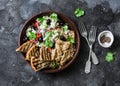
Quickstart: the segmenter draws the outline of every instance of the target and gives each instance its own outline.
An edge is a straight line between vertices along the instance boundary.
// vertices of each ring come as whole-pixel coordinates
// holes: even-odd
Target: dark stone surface
[[[120,0],[0,0],[0,86],[120,86],[120,34]],[[103,48],[99,45],[97,39],[95,44],[94,45],[93,49],[98,57],[101,64],[97,65],[92,65],[91,73],[90,74],[86,74],[84,73],[84,69],[85,63],[87,59],[89,50],[86,42],[84,38],[81,38],[81,48],[79,54],[77,58],[72,65],[63,71],[59,73],[51,74],[45,74],[40,72],[38,73],[34,73],[32,69],[30,67],[23,59],[20,53],[15,52],[16,47],[17,49],[17,44],[18,34],[24,22],[31,16],[37,13],[46,11],[51,10],[52,10],[60,12],[73,20],[76,24],[77,25],[79,20],[80,21],[84,22],[89,33],[89,28],[93,25],[97,26],[98,30],[97,35],[102,31],[107,29],[112,31],[115,37],[115,39],[114,43],[112,47],[108,49]],[[110,63],[105,62],[104,58],[106,54],[107,51],[111,51],[116,53],[115,56],[115,61]],[[80,18],[79,19],[74,16],[74,9],[78,7],[79,7],[85,10],[86,14],[86,15]]]

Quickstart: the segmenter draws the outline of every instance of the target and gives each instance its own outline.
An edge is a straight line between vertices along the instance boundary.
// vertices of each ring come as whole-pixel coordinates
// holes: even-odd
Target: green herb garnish
[[[38,21],[43,22],[45,19],[42,17],[37,18]]]
[[[36,37],[36,34],[32,32],[29,32],[29,36],[28,36],[30,40],[33,39],[37,38]]]
[[[68,37],[68,39],[67,40],[71,43],[75,43],[75,39],[72,37]]]
[[[56,32],[58,33],[59,36],[60,34],[60,32]]]
[[[45,33],[45,35],[46,39],[50,37],[54,34],[54,31],[52,30],[50,31]]]
[[[50,68],[54,68],[52,69],[59,67],[59,65],[55,62],[51,62],[50,67]]]
[[[62,29],[64,32],[68,30],[68,25],[64,25],[62,28]]]
[[[105,61],[110,62],[114,61],[114,56],[112,52],[108,52],[105,58]]]
[[[46,22],[48,21],[44,20],[43,20],[41,25],[43,29],[46,29],[47,25],[48,26]]]
[[[52,47],[53,45],[53,43],[50,39],[50,38],[54,33],[54,31],[52,30],[50,31],[45,33],[45,40],[44,45],[47,47]]]
[[[44,41],[44,45],[47,47],[52,47],[53,46],[53,42],[48,38]]]
[[[52,13],[50,16],[50,18],[52,18],[56,23],[58,21],[58,17],[56,13]]]
[[[76,8],[74,12],[75,16],[78,17],[83,16],[85,14],[84,10],[80,9],[81,8]]]

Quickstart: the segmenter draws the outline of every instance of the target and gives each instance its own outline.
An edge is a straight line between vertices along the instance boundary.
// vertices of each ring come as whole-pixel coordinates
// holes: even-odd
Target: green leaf
[[[53,45],[53,43],[49,38],[45,40],[44,45],[47,47],[52,47]]]
[[[76,8],[74,12],[74,13],[76,17],[80,17],[84,15],[85,14],[84,10],[80,9],[81,8]]]
[[[52,18],[56,23],[58,21],[58,17],[56,13],[52,13],[50,16],[50,18]]]
[[[32,32],[30,32],[29,37],[29,39],[35,39],[36,38],[36,34]]]
[[[50,37],[54,34],[54,31],[52,30],[50,31],[45,33],[45,35],[46,39]]]
[[[53,13],[49,16],[52,18],[57,17],[57,14],[55,13]]]
[[[45,35],[46,39],[47,38],[51,36],[51,33],[50,32],[46,32]]]
[[[62,28],[62,29],[64,32],[68,30],[68,25],[64,25]]]
[[[114,56],[112,52],[108,52],[105,58],[105,61],[110,62],[114,61],[115,57],[114,59]]]
[[[60,34],[60,32],[56,32],[58,33],[59,36]]]
[[[44,45],[47,47],[52,47],[53,45],[53,43],[50,39],[50,38],[54,33],[54,31],[52,30],[50,31],[45,33],[45,40]]]
[[[68,37],[68,39],[67,40],[71,43],[75,43],[75,39],[72,37]]]
[[[59,65],[55,62],[51,62],[50,67],[50,68],[54,68],[52,69],[59,67]]]
[[[45,19],[42,17],[37,18],[38,21],[43,22]]]

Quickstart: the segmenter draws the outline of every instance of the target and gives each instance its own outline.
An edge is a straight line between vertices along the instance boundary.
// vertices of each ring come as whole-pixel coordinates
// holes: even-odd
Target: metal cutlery
[[[89,42],[89,45],[90,49],[89,53],[89,57],[86,63],[85,70],[86,73],[89,73],[90,72],[91,64],[90,57],[92,54],[92,46],[95,41],[96,35],[96,28],[93,26],[92,25],[89,35],[89,40],[88,38]],[[94,59],[94,58],[93,57],[93,59]]]
[[[86,40],[89,46],[89,42],[87,38],[87,32],[85,27],[83,23],[81,21],[79,24],[79,30],[81,34]],[[99,63],[97,58],[94,52],[92,50],[92,60],[94,64],[98,64]]]
[[[92,46],[94,43],[96,38],[96,34],[97,28],[94,26],[92,26],[89,34],[89,46],[92,51]],[[98,60],[95,53],[93,52],[91,52],[92,58],[92,60],[94,64],[98,64]]]
[[[92,47],[90,42],[91,42],[91,39],[88,41],[88,39],[87,39],[87,32],[86,29],[84,25],[82,22],[79,23],[79,30],[82,36],[85,38],[90,48],[90,52],[89,52],[89,58],[88,58],[88,61],[86,62],[85,71],[86,73],[89,73],[90,72],[90,68],[91,68],[90,56],[92,55],[92,60],[94,64],[98,64],[99,63],[97,58],[94,52],[92,51]],[[96,36],[96,30],[95,30],[95,33],[93,35]],[[95,29],[94,25],[92,28],[94,28]],[[93,42],[95,41],[92,39]],[[89,38],[92,36],[89,36]],[[92,32],[92,31],[91,31]],[[93,32],[94,32],[94,31]],[[94,38],[95,39],[95,38]],[[90,41],[90,42],[89,41]]]

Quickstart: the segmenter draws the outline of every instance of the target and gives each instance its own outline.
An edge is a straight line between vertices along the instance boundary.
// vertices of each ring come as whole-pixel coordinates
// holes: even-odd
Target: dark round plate
[[[76,58],[79,51],[80,45],[80,36],[77,28],[76,27],[76,26],[71,20],[60,13],[56,12],[53,13],[56,13],[57,13],[60,20],[61,20],[67,23],[70,29],[74,31],[75,33],[75,39],[76,51],[72,59],[65,64],[65,65],[60,68],[52,69],[45,69],[41,70],[42,72],[49,73],[53,73],[58,72],[68,67],[74,60]],[[49,12],[38,13],[38,14],[33,16],[26,21],[21,30],[19,34],[19,38],[18,43],[19,46],[23,44],[24,43],[23,38],[26,33],[26,31],[27,27],[33,23],[38,17],[41,17],[46,15],[50,15],[52,13],[54,12],[53,11],[49,11]],[[25,58],[25,54],[22,53],[24,58]]]

